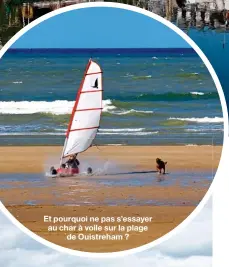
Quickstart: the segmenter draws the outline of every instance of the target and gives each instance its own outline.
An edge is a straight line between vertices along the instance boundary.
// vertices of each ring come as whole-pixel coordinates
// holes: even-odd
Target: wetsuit
[[[79,163],[78,159],[73,159],[72,166],[72,168],[78,168],[79,164],[80,166],[80,161]]]
[[[73,168],[77,168],[80,164],[80,162],[76,159],[70,159],[65,163],[68,164],[69,167]]]

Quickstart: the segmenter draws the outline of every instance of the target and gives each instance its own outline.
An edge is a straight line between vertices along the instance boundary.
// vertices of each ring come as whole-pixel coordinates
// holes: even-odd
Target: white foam
[[[44,101],[17,101],[19,102],[13,101],[0,101],[0,114],[28,114],[45,113],[49,114],[58,115],[71,114],[72,110],[73,107],[75,102],[73,101],[61,100],[58,100],[50,102]],[[107,99],[108,100],[103,100],[103,112],[107,112],[111,114],[118,115],[126,115],[132,113],[140,113],[151,114],[154,112],[152,111],[147,111],[131,109],[132,110],[122,110],[118,111],[116,106],[114,106],[111,100]]]
[[[143,76],[134,76],[135,79],[139,79],[152,78],[152,75],[147,75]]]
[[[11,83],[15,84],[22,84],[24,82],[20,81],[15,81]]]
[[[67,128],[67,124],[66,127],[66,129],[62,128],[55,128],[54,130],[58,132],[58,131],[61,132],[66,132]]]
[[[131,136],[129,135],[138,136],[144,136],[149,135],[158,134],[158,131],[153,131],[155,132],[101,132],[103,133],[99,132],[98,131],[98,135],[118,135],[129,136],[127,135]]]
[[[0,133],[0,136],[42,136],[46,135],[57,136],[63,136],[66,134],[64,133],[45,132],[7,132],[9,133],[2,132],[4,133]]]
[[[103,107],[103,112],[108,112],[108,111],[116,109],[117,107],[116,108],[113,104],[112,106],[112,101],[109,99],[105,100],[104,99],[102,103]]]
[[[126,115],[132,113],[140,113],[147,114],[151,114],[154,112],[152,111],[146,111],[140,110],[130,109],[132,110],[117,111],[112,111],[108,112],[110,111],[107,112],[114,115]]]
[[[195,146],[199,146],[196,144],[188,144],[184,146],[192,146],[190,147]]]
[[[122,77],[126,77],[124,78],[128,77],[132,77],[135,76],[129,73],[125,73],[127,74],[124,76],[120,76]]]
[[[144,128],[132,128],[134,129],[128,128],[123,128],[119,129],[99,129],[99,132],[140,132],[146,129]]]
[[[214,131],[220,132],[218,131],[223,132],[223,129],[217,128],[203,128],[201,129],[187,129],[184,131],[189,132],[210,132],[208,131],[214,132],[212,131],[216,132]]]
[[[107,146],[124,146],[126,144],[107,144]]]
[[[202,92],[190,92],[190,94],[197,95],[204,95],[204,93]]]
[[[73,101],[61,100],[58,100],[50,102],[44,101],[17,101],[19,102],[11,101],[1,101],[0,104],[0,114],[27,114],[44,113],[48,113],[56,115],[69,114],[71,114],[72,110],[73,107],[75,102]],[[107,112],[107,111],[116,109],[116,107],[112,105],[112,101],[108,99],[109,100],[103,100],[103,112]]]
[[[199,118],[182,118],[170,117],[169,120],[174,120],[187,121],[201,123],[222,123],[224,121],[223,118],[217,117],[211,118],[207,117]]]

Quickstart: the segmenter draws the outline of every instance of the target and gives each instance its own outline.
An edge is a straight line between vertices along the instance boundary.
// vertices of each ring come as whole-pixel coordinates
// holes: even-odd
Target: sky
[[[121,258],[101,259],[96,259],[82,258],[61,253],[44,246],[27,236],[15,226],[0,212],[0,266],[9,267],[84,267],[137,267],[141,266],[148,267],[194,267],[198,266],[205,267],[212,267],[212,201],[210,200],[198,215],[181,232],[154,248],[134,255]]]
[[[60,14],[45,21],[34,27],[26,33],[14,44],[12,48],[186,48],[190,47],[179,35],[169,28],[161,23],[153,19],[132,11],[106,7],[93,7],[95,8],[78,9]]]

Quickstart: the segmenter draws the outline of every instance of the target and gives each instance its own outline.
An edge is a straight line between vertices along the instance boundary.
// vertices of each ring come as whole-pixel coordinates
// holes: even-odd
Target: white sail
[[[92,142],[96,135],[99,125],[102,109],[102,71],[99,65],[90,59],[87,67],[76,98],[66,136],[65,144],[63,149],[62,158],[73,154],[82,152],[86,150],[91,146]]]

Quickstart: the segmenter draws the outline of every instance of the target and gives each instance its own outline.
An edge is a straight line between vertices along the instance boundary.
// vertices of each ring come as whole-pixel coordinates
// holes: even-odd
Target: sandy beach
[[[120,251],[137,247],[148,243],[164,235],[175,228],[178,225],[193,211],[194,207],[157,207],[147,206],[143,207],[139,206],[129,207],[130,206],[118,207],[97,206],[89,207],[67,207],[45,206],[14,206],[7,209],[24,225],[38,235],[51,242],[65,247],[82,251],[95,252],[109,252]],[[144,223],[143,225],[148,227],[148,231],[141,233],[133,231],[129,233],[128,239],[118,240],[73,240],[67,240],[67,235],[70,233],[66,231],[50,232],[47,230],[49,223],[45,223],[43,219],[45,215],[52,216],[96,216],[100,218],[102,217],[133,216],[152,216],[152,223]],[[108,223],[105,225],[117,226],[117,223]],[[97,231],[90,231],[90,234],[95,234]],[[132,225],[124,222],[123,226]],[[118,234],[118,231],[113,231],[113,234]],[[105,234],[105,231],[101,231],[100,234]],[[87,225],[87,223],[81,223],[81,225]],[[135,225],[141,225],[143,224],[135,223]],[[66,223],[66,225],[71,225],[70,223]],[[55,224],[59,226],[60,224]]]
[[[120,166],[130,166],[136,170],[155,170],[155,160],[158,156],[168,162],[168,170],[211,170],[215,171],[217,169],[220,158],[222,147],[220,146],[100,146],[99,148],[93,147],[89,149],[80,156],[80,160],[84,161],[90,158],[94,158],[104,160],[108,160],[116,162]],[[9,146],[5,147],[4,146],[0,148],[0,154],[5,156],[0,158],[0,169],[1,173],[30,173],[43,172],[50,162],[58,165],[60,154],[61,156],[62,147],[49,146],[41,147],[20,147],[22,146],[14,147]]]
[[[150,242],[164,235],[182,222],[195,208],[205,195],[210,185],[220,159],[221,146],[163,146],[159,147],[141,146],[108,146],[92,147],[80,156],[81,164],[96,158],[97,163],[112,162],[112,166],[107,175],[101,174],[91,177],[47,179],[43,176],[50,163],[58,162],[58,158],[61,152],[61,147],[38,147],[1,147],[0,152],[5,155],[0,160],[1,177],[0,182],[0,199],[14,216],[24,225],[38,235],[50,241],[62,246],[83,251],[100,252],[118,251],[133,248]],[[49,223],[44,222],[44,216],[61,217],[69,216],[108,217],[129,216],[152,217],[152,221],[144,224],[149,229],[144,232],[130,231],[127,239],[119,240],[66,240],[70,232],[66,231],[48,232]],[[168,162],[168,175],[158,175],[155,171],[155,157],[160,157]],[[116,227],[112,234],[120,234]],[[118,227],[117,222],[108,224]],[[95,234],[99,231],[93,230],[90,234]],[[106,234],[103,229],[99,234]],[[82,233],[89,234],[84,231]]]

